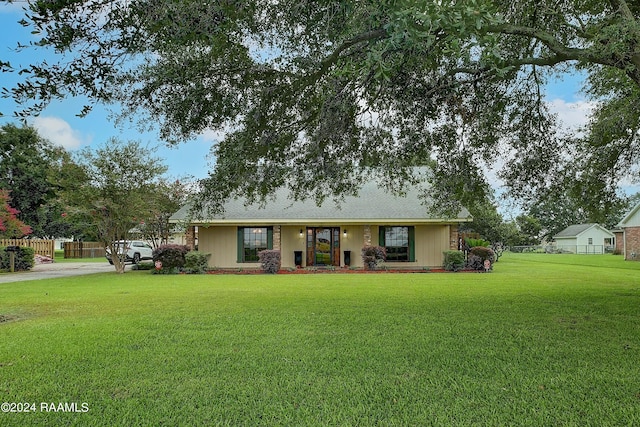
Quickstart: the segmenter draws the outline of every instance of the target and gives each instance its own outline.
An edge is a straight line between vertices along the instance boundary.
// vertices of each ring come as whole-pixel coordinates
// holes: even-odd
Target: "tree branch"
[[[550,33],[534,28],[527,27],[508,24],[504,24],[498,26],[490,27],[488,31],[490,33],[500,33],[526,37],[538,40],[555,53],[557,58],[565,58],[562,60],[569,60],[573,59],[577,60],[584,56],[587,51],[585,49],[573,48],[566,46],[558,40]],[[547,64],[538,64],[542,66]]]
[[[337,62],[343,52],[360,43],[382,39],[387,35],[387,31],[383,29],[377,29],[364,33],[344,42],[339,46],[328,56],[320,63],[320,69],[308,76],[313,80],[316,80],[325,73],[333,65]]]

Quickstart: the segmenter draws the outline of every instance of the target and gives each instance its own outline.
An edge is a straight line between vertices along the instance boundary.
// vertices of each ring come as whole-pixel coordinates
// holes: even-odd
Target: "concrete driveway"
[[[75,276],[107,272],[115,272],[115,268],[105,260],[104,262],[70,263],[62,263],[40,264],[35,265],[31,271],[10,273],[0,273],[0,283],[5,283],[22,281]],[[127,265],[125,270],[129,270],[131,266]]]

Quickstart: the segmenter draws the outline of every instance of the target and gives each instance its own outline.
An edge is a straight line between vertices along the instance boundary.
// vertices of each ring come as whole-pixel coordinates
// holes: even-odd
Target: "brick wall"
[[[372,242],[372,238],[371,227],[370,225],[365,225],[364,228],[364,246],[371,246]]]
[[[280,225],[277,225],[273,226],[273,250],[281,250],[281,227]]]
[[[188,226],[186,229],[185,234],[186,246],[191,250],[195,250],[195,226]]]
[[[624,233],[620,231],[616,231],[614,232],[615,240],[615,247],[616,253],[621,254],[623,253],[624,249]]]
[[[626,246],[625,259],[628,260],[633,260],[640,261],[640,227],[626,227],[625,230],[625,242]]]
[[[453,224],[449,226],[450,233],[450,250],[458,250],[460,234],[459,233],[459,229],[458,225]]]

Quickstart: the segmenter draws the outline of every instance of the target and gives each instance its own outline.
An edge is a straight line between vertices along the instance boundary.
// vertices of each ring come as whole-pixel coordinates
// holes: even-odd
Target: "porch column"
[[[185,239],[186,245],[189,249],[190,250],[195,250],[195,226],[188,226],[185,231]]]
[[[273,250],[280,250],[281,248],[281,226],[279,225],[274,225],[273,228]]]
[[[364,228],[364,246],[371,246],[372,240],[371,230],[371,226],[369,225],[365,225]]]

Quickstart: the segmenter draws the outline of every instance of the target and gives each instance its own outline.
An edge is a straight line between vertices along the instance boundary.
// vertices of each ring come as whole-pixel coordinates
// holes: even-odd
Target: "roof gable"
[[[569,226],[560,232],[555,235],[554,234],[554,238],[569,238],[576,237],[584,233],[593,228],[599,229],[606,234],[613,236],[614,235],[610,231],[596,223],[589,223],[587,224],[581,224],[573,225]]]
[[[640,203],[634,206],[620,222],[617,227],[624,227],[632,225],[637,225],[637,223],[640,223],[640,218],[638,218],[640,215]]]

